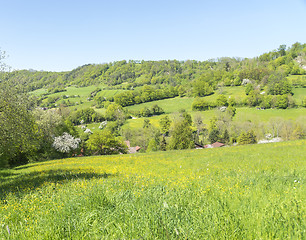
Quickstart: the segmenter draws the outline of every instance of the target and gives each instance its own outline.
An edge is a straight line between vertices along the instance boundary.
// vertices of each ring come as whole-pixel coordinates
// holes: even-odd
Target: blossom
[[[92,134],[93,132],[89,129],[88,128],[83,132],[86,133]]]
[[[53,147],[58,151],[63,153],[67,153],[74,149],[78,148],[79,144],[81,141],[81,139],[79,138],[75,138],[69,134],[65,132],[64,132],[62,136],[56,137],[54,138]]]
[[[102,122],[101,121],[99,128],[100,129],[104,129],[105,128],[107,124],[107,120]]]

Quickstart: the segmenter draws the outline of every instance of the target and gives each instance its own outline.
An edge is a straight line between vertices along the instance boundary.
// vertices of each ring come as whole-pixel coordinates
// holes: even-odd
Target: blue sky
[[[100,63],[123,60],[166,60],[170,59],[185,60],[189,59],[198,60],[204,60],[221,57],[253,57],[277,48],[282,44],[289,46],[296,42],[306,43],[306,0],[202,0],[162,0],[115,0],[111,1],[97,0],[75,1],[69,0],[0,0],[1,11],[0,16],[0,49],[10,56],[4,61],[14,69],[30,69],[53,71],[67,71],[88,63]]]

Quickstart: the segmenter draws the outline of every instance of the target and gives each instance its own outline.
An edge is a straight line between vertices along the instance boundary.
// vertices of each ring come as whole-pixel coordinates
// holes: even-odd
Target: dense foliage
[[[22,94],[18,94],[16,90],[8,85],[0,84],[0,121],[1,125],[0,130],[0,167],[22,163],[26,163],[29,156],[31,156],[36,149],[38,144],[38,136],[37,129],[34,118],[28,109],[29,105],[26,96]]]

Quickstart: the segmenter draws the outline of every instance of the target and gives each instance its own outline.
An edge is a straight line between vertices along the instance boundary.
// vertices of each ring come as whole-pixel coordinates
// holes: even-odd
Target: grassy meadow
[[[305,239],[306,233],[305,209],[306,140],[260,145],[253,145],[197,150],[158,152],[142,154],[72,158],[25,165],[9,170],[0,170],[0,239]]]
[[[165,110],[165,114],[169,114],[176,113],[183,109],[190,113],[193,117],[196,113],[202,115],[204,123],[208,124],[210,119],[215,116],[216,110],[211,110],[199,112],[193,111],[191,107],[195,97],[177,97],[175,98],[166,99],[134,105],[125,108],[132,111],[139,111],[145,107],[152,108],[152,106],[156,104]],[[261,121],[266,122],[270,120],[271,118],[280,117],[286,120],[293,120],[306,115],[305,108],[295,108],[283,110],[281,109],[269,109],[262,111],[260,111],[255,108],[239,107],[233,120],[241,122],[244,121]],[[78,101],[78,105],[68,107],[72,110],[84,109],[93,106],[93,101],[88,101],[87,99],[91,92],[95,90],[98,87],[103,89],[104,85],[98,85],[100,86],[93,86],[77,88],[78,87],[66,87],[67,91],[48,95],[53,96],[69,95],[70,96],[77,95],[80,97],[69,98],[69,101],[74,103]],[[244,87],[240,86],[233,87],[224,87],[213,94],[209,96],[203,97],[208,101],[215,101],[220,94],[224,94],[228,97],[233,97],[237,99],[242,99],[246,96]],[[306,88],[293,88],[294,93],[293,97],[297,104],[301,104],[303,99],[306,94]],[[143,125],[143,118],[138,119],[131,119],[126,121],[124,128],[136,128]],[[118,89],[120,90],[103,90],[98,93],[97,96],[111,97],[125,90]],[[152,124],[158,126],[158,121],[161,116],[154,116],[149,118]],[[39,95],[45,92],[47,90],[41,89],[32,92],[32,94]],[[94,109],[98,112],[104,114],[106,109],[102,108],[103,109]],[[98,128],[99,124],[95,123],[91,126],[94,130]],[[62,100],[56,102],[59,106]]]
[[[300,119],[301,121],[305,121],[306,113],[306,109],[304,108],[280,109],[274,109],[258,110],[254,108],[241,107],[236,109],[236,114],[233,119],[234,122],[241,122],[250,121],[254,123],[258,123],[263,122],[267,123],[272,119],[276,119],[281,118],[285,120],[292,120],[294,121]],[[193,118],[196,115],[201,115],[203,120],[204,124],[208,125],[210,121],[216,114],[216,110],[209,110],[205,111],[193,111],[189,112]],[[123,126],[123,128],[131,128],[133,129],[142,127],[144,122],[144,118],[137,118],[135,119],[128,119]],[[150,123],[155,126],[159,128],[159,120],[163,115],[149,117]],[[91,124],[95,128],[93,129],[98,129],[99,124]],[[171,119],[172,115],[168,114]],[[90,124],[88,124],[90,130]]]
[[[145,107],[149,108],[156,104],[163,108],[167,114],[180,111],[181,109],[185,109],[187,111],[192,111],[191,107],[194,97],[177,97],[173,98],[144,103],[136,105],[128,106],[127,109],[132,110],[139,110]],[[77,95],[80,97],[70,98],[69,97],[69,101],[74,102],[80,103],[82,101],[83,103],[70,108],[75,108],[79,109],[89,107],[91,106],[93,102],[86,100],[92,91],[93,91],[98,87],[102,89],[106,86],[102,85],[96,85],[98,86],[80,87],[67,87],[65,92],[61,92],[47,95],[51,97],[66,95],[72,96]],[[209,102],[216,101],[217,97],[221,94],[223,94],[228,97],[233,97],[237,99],[243,99],[246,97],[245,92],[245,88],[242,86],[235,86],[233,87],[224,87],[218,90],[213,94],[209,96],[203,97]],[[306,88],[293,88],[293,97],[296,103],[299,105],[301,104],[303,99],[306,94]],[[121,92],[126,91],[121,89],[116,89],[112,90],[103,90],[98,92],[97,96],[112,97]],[[36,95],[40,95],[47,92],[45,89],[39,89],[30,93]],[[61,100],[56,102],[59,106]]]

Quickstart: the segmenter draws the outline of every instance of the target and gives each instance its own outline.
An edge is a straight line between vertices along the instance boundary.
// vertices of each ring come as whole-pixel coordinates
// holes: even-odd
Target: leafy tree
[[[226,77],[224,80],[224,85],[227,86],[231,86],[232,84],[232,80],[230,78]]]
[[[253,130],[249,130],[248,132],[242,132],[238,138],[238,144],[242,145],[247,144],[253,144],[257,143],[256,136]]]
[[[208,138],[211,144],[212,143],[217,142],[220,138],[220,133],[218,129],[217,128],[213,128],[210,132]]]
[[[135,104],[135,95],[133,91],[125,91],[127,92],[120,93],[114,96],[114,100],[117,104],[122,106],[123,107]]]
[[[105,118],[109,121],[117,121],[121,123],[122,125],[125,120],[125,114],[123,109],[122,106],[119,105],[115,103],[111,103],[107,108],[105,114]]]
[[[181,98],[182,97],[185,95],[185,91],[186,91],[184,87],[183,86],[179,86],[178,89],[178,94]]]
[[[123,153],[127,153],[127,146],[112,135],[110,131],[106,130],[101,130],[103,131],[98,131],[94,133],[91,135],[86,143],[89,150],[90,149],[94,154],[103,155],[109,155]]]
[[[194,96],[198,97],[196,96],[202,97],[207,96],[213,94],[213,89],[209,84],[209,83],[204,81],[200,78],[196,80],[195,80],[193,84],[193,88]]]
[[[278,54],[279,52],[280,56],[285,56],[286,54],[286,45],[280,45],[278,49]]]
[[[4,83],[0,83],[0,121],[1,125],[0,130],[0,166],[5,167],[9,165],[13,165],[27,163],[34,154],[37,149],[38,143],[37,124],[36,126],[34,118],[29,110],[28,100],[27,96],[18,91],[17,88],[6,82]]]
[[[216,100],[216,102],[217,106],[228,106],[228,102],[226,96],[222,94],[218,96]]]
[[[149,119],[144,119],[143,128],[148,128],[152,125],[151,124]]]
[[[166,151],[167,149],[167,143],[165,137],[166,136],[162,136],[162,140],[160,142],[160,150],[162,151]]]
[[[237,76],[234,80],[234,85],[236,86],[240,86],[242,82],[239,76]]]
[[[295,66],[292,67],[291,74],[294,75],[300,75],[301,74],[301,70],[300,67],[295,65]]]
[[[269,122],[269,128],[271,132],[273,137],[279,137],[280,135],[280,131],[284,123],[284,122],[283,118],[279,117],[273,117],[275,118],[271,118]]]
[[[305,95],[302,101],[302,105],[305,109],[306,107],[306,97]]]
[[[249,95],[254,89],[253,85],[250,83],[249,82],[246,86],[245,91],[246,95]]]
[[[203,111],[208,110],[217,106],[216,105],[214,102],[207,102],[205,99],[201,98],[197,98],[199,97],[195,98],[192,104],[192,110],[195,111]]]
[[[184,110],[183,110],[182,114],[183,120],[184,121],[190,126],[192,125],[192,119],[191,115]]]
[[[147,149],[147,152],[158,151],[160,148],[159,144],[156,140],[155,138],[152,138],[149,142]]]
[[[288,81],[282,74],[272,74],[268,79],[268,94],[275,95],[281,95],[288,94],[292,94],[292,87],[290,83]]]
[[[197,132],[198,137],[200,133],[203,129],[204,127],[202,116],[200,114],[196,114],[194,117],[194,125],[196,126]]]
[[[75,124],[79,124],[82,120],[83,123],[86,123],[99,122],[104,120],[104,117],[91,108],[84,108],[86,109],[81,109],[71,113],[69,118],[71,122]]]
[[[246,104],[250,107],[254,107],[259,105],[260,101],[260,97],[261,97],[257,91],[252,91],[246,98]]]
[[[230,137],[227,129],[225,129],[223,133],[221,138],[221,142],[227,144],[229,143]]]
[[[155,103],[152,107],[152,114],[155,115],[159,115],[164,113],[164,110],[156,104]]]
[[[234,106],[237,104],[235,98],[233,97],[229,97],[228,101],[228,105],[233,107]]]
[[[301,126],[300,124],[296,124],[296,125],[292,133],[292,134],[291,138],[295,140],[296,139],[303,139],[305,136],[305,132]]]
[[[194,146],[194,144],[192,130],[189,123],[185,120],[182,120],[176,123],[175,123],[171,132],[171,135],[169,147],[171,149],[182,149],[193,148]]]
[[[168,115],[164,115],[166,116],[161,117],[159,121],[159,124],[161,129],[161,133],[164,135],[168,135],[171,123],[171,121]]]
[[[226,112],[226,113],[230,115],[232,119],[235,115],[236,113],[236,108],[233,106],[231,105],[227,107]]]
[[[150,117],[152,114],[151,110],[147,107],[145,107],[140,110],[140,115],[144,117]]]
[[[277,96],[275,104],[276,108],[281,109],[286,109],[288,106],[288,96],[286,95],[280,95],[278,96]]]
[[[270,95],[266,95],[268,96],[263,96],[263,98],[261,100],[260,107],[264,109],[268,109],[271,108],[272,104],[273,97]]]

